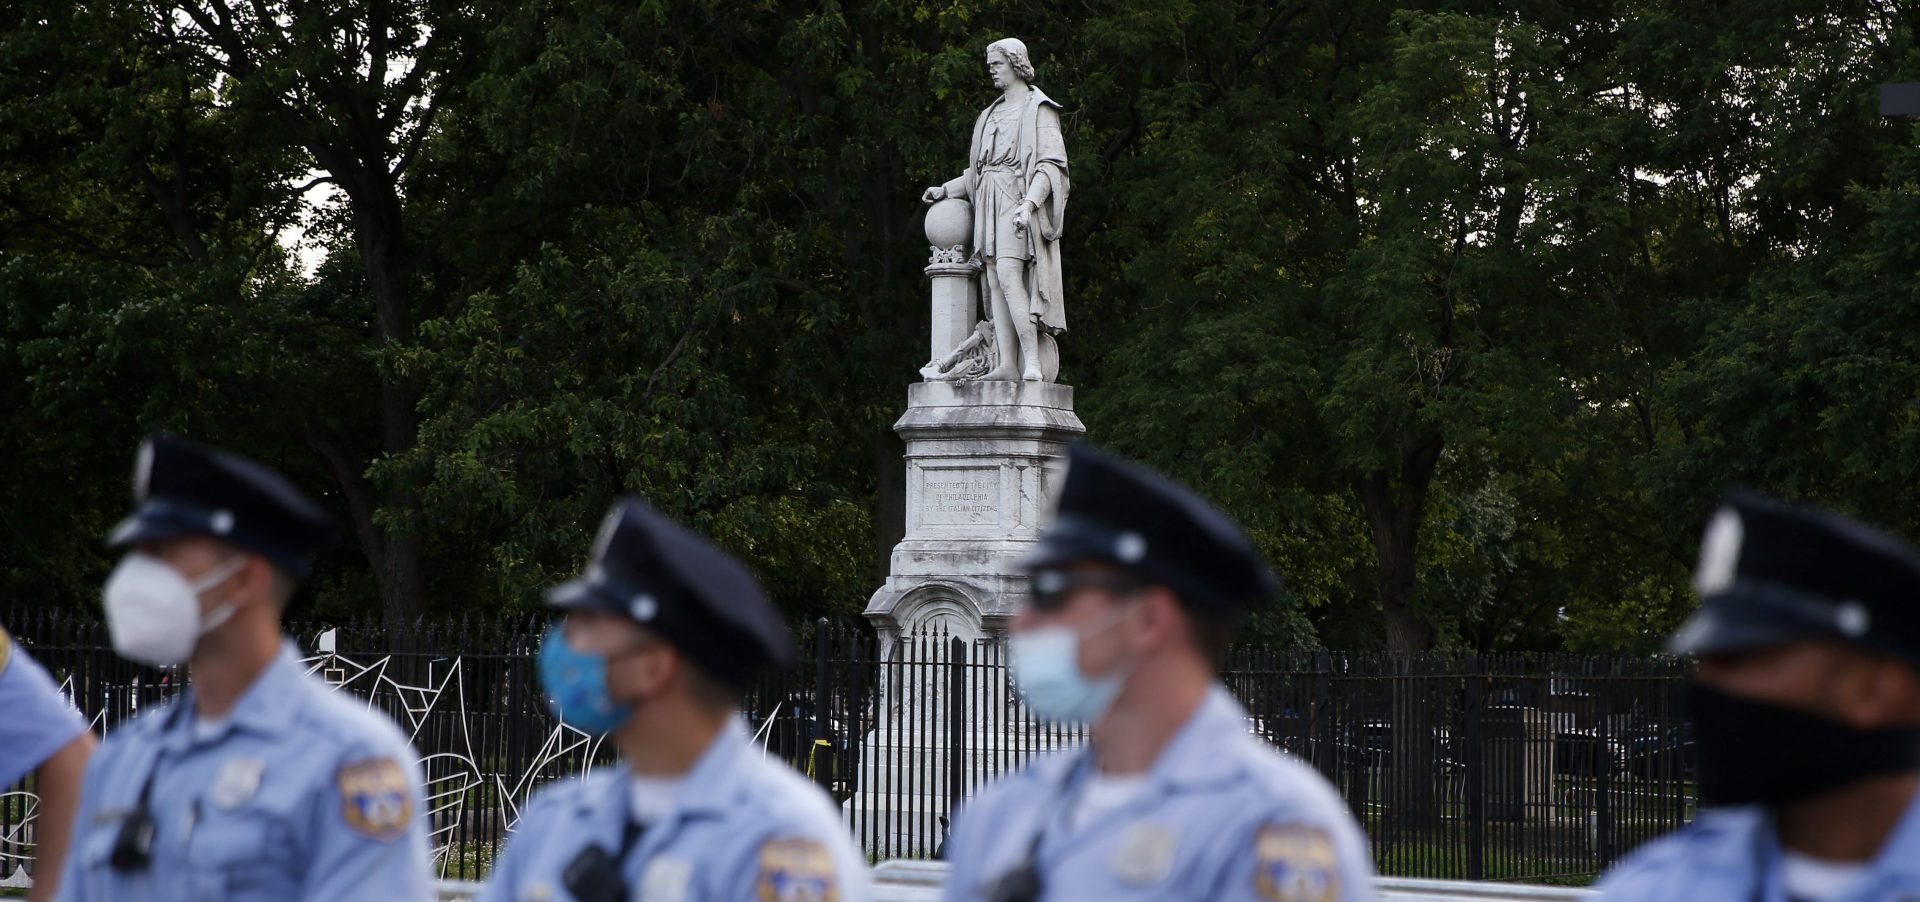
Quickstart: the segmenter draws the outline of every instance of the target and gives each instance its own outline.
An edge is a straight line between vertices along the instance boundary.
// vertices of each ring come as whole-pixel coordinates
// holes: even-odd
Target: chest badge
[[[524,886],[518,898],[518,902],[550,902],[553,896],[553,891],[550,885],[541,881],[535,881]]]
[[[640,898],[652,902],[683,902],[686,898],[692,875],[692,868],[686,860],[669,856],[657,856],[648,865],[642,877]]]
[[[1141,886],[1157,883],[1165,879],[1171,872],[1178,843],[1178,835],[1168,827],[1153,823],[1140,823],[1132,827],[1121,840],[1118,852],[1112,863],[1113,873],[1124,883]]]
[[[229,760],[221,767],[209,792],[209,801],[216,807],[222,810],[236,809],[251,800],[259,788],[265,766],[264,759],[249,757],[238,757]]]

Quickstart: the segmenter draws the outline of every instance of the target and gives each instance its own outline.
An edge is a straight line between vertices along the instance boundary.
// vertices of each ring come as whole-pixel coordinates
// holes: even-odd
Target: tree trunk
[[[397,533],[390,529],[381,529],[384,542],[384,554],[375,572],[386,622],[393,627],[417,622],[426,613],[425,594],[426,587],[423,548],[420,535],[416,532]]]
[[[402,211],[395,187],[387,183],[374,192],[375,198],[354,198],[356,235],[375,308],[379,343],[384,350],[412,341],[413,316],[407,289],[408,265],[404,245]],[[420,498],[412,485],[393,485],[381,492],[381,507],[402,524],[398,527],[369,524],[380,553],[370,555],[386,621],[391,627],[415,621],[427,612],[427,583],[422,541],[416,526]],[[381,386],[382,452],[401,455],[413,448],[418,428],[417,393],[397,376],[386,375]]]
[[[1439,770],[1436,709],[1431,677],[1423,676],[1424,662],[1415,656],[1433,648],[1433,626],[1413,610],[1418,538],[1427,492],[1444,444],[1436,436],[1403,452],[1398,473],[1378,469],[1359,478],[1356,489],[1369,523],[1378,560],[1378,588],[1388,652],[1400,657],[1390,691],[1390,762],[1387,773],[1386,799],[1393,813],[1392,830],[1424,828],[1438,822],[1437,792]]]
[[[347,451],[337,439],[318,427],[308,424],[299,429],[299,438],[323,460],[339,485],[347,504],[352,536],[367,558],[381,596],[383,618],[391,627],[412,622],[424,613],[424,605],[407,603],[424,599],[424,572],[420,539],[416,533],[396,533],[377,524],[377,513],[389,495],[379,496],[365,473],[365,463],[357,454]]]
[[[1427,494],[1444,443],[1437,436],[1404,452],[1398,474],[1383,468],[1366,474],[1356,481],[1355,490],[1367,518],[1378,561],[1377,588],[1384,623],[1387,649],[1392,654],[1410,654],[1430,650],[1434,641],[1433,628],[1412,609],[1417,560],[1417,542]]]

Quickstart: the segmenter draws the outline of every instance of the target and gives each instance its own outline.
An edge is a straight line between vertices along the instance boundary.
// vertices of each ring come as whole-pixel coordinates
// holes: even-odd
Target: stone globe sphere
[[[945,249],[969,243],[972,230],[972,216],[970,203],[963,198],[949,197],[937,202],[928,209],[925,221],[925,234],[933,246]]]

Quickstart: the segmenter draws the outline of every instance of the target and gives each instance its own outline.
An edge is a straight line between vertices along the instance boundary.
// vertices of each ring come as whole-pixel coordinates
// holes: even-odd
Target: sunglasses
[[[1101,590],[1117,596],[1126,596],[1138,591],[1146,585],[1136,578],[1117,574],[1090,572],[1073,572],[1054,570],[1042,570],[1031,576],[1031,608],[1047,614],[1062,609],[1073,592],[1085,589]]]

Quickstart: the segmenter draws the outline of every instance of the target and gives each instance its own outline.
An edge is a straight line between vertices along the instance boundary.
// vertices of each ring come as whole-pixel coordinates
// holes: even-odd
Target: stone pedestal
[[[892,857],[932,857],[946,837],[954,809],[949,786],[957,754],[960,780],[967,786],[979,788],[1031,758],[1079,746],[1083,740],[1076,735],[1029,725],[974,721],[957,731],[950,729],[881,729],[868,733],[856,784],[860,788],[843,806],[851,830],[869,853]]]
[[[975,786],[1007,764],[1008,749],[1020,756],[1058,747],[1058,735],[1029,725],[1012,702],[999,639],[1028,598],[1027,580],[1020,564],[1033,547],[1063,474],[1065,447],[1085,430],[1072,408],[1072,387],[1051,382],[923,382],[910,386],[907,412],[894,427],[906,442],[906,532],[892,554],[888,579],[872,597],[865,612],[882,636],[882,664],[877,729],[867,735],[855,792],[845,807],[856,835],[893,854],[931,854],[946,833],[941,819],[951,813],[955,773],[963,786]],[[963,654],[966,664],[957,670],[950,663]]]
[[[909,386],[907,411],[893,427],[906,443],[906,529],[890,558],[889,575],[864,610],[882,638],[875,728],[864,737],[853,795],[844,804],[851,826],[873,855],[930,855],[944,836],[956,796],[1027,754],[1058,747],[1061,735],[1029,724],[1012,697],[999,638],[1027,600],[1027,581],[1020,564],[1034,546],[1062,476],[1065,447],[1086,431],[1074,411],[1072,387],[1051,382],[981,381],[1010,349],[1011,324],[996,336],[981,308],[980,268],[968,251],[974,219],[965,200],[949,197],[930,206],[927,216],[931,324],[927,381]],[[1057,374],[1057,348],[1046,336],[1038,353],[1049,380]]]
[[[1072,409],[1072,388],[1055,382],[924,382],[910,386],[908,411],[894,426],[906,443],[906,533],[892,553],[888,580],[872,597],[865,612],[886,639],[895,639],[904,631],[939,626],[951,635],[975,639],[1000,632],[1026,601],[1026,580],[1018,565],[1036,541],[1042,517],[1061,478],[1065,446],[1086,431]]]

